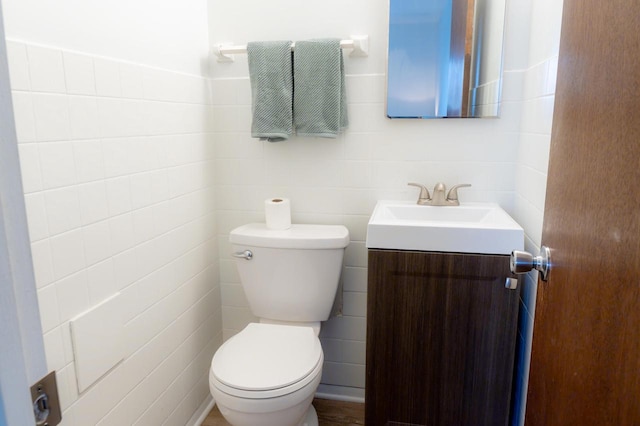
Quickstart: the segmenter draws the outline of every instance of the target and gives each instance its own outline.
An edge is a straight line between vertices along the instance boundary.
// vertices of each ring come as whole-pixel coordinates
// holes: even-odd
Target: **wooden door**
[[[640,2],[636,0],[565,0],[546,202],[542,242],[552,249],[552,269],[549,282],[539,282],[534,328],[532,357],[526,417],[526,425],[640,425]]]

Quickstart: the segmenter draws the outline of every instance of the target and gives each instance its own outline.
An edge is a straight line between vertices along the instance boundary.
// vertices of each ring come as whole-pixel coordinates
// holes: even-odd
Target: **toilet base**
[[[305,417],[299,425],[300,426],[318,426],[319,424],[317,414],[313,405],[310,405]]]

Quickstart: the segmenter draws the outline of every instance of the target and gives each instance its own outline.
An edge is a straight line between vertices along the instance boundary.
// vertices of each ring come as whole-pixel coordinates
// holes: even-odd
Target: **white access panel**
[[[85,390],[122,360],[125,354],[123,309],[121,296],[120,292],[70,320],[70,325],[73,348],[78,389],[80,393]]]

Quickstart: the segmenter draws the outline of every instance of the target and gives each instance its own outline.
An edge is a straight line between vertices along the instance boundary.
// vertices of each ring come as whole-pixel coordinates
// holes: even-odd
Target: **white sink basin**
[[[522,250],[524,246],[524,231],[501,207],[494,203],[463,203],[459,206],[423,206],[407,201],[378,201],[368,224],[366,244],[367,248],[469,253],[494,254],[510,254],[512,250]]]

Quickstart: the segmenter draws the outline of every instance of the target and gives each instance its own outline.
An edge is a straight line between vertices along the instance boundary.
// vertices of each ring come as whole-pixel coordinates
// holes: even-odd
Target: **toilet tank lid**
[[[295,224],[288,229],[284,230],[275,230],[267,228],[265,223],[251,223],[236,228],[230,232],[230,242],[234,244],[262,247],[294,249],[332,249],[345,248],[350,242],[348,229],[341,225],[329,225]]]

